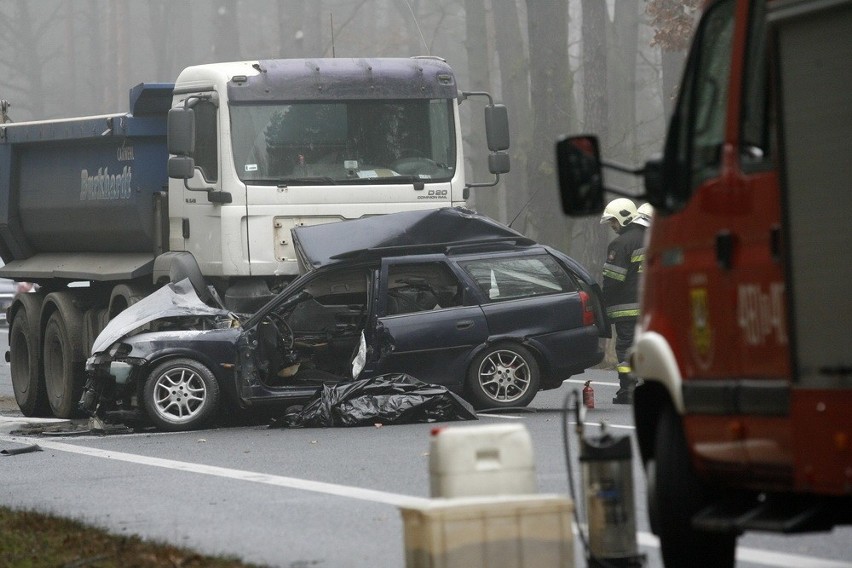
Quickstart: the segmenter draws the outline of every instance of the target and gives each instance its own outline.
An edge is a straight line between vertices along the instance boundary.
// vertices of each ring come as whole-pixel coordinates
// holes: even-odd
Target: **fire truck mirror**
[[[598,140],[596,136],[573,136],[560,139],[556,145],[556,158],[562,206],[564,213],[570,216],[582,216],[602,213],[604,206],[604,192]]]

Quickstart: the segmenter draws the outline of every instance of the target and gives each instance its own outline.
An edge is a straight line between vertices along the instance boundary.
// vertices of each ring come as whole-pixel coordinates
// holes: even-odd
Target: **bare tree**
[[[665,115],[670,116],[683,64],[688,46],[694,32],[701,0],[650,0],[647,7],[647,13],[655,32],[652,44],[660,47],[662,56],[662,63],[663,103]]]
[[[464,0],[466,29],[465,42],[468,65],[468,89],[475,91],[490,91],[489,55],[485,5],[484,0]],[[469,149],[466,169],[475,181],[483,181],[488,175],[488,170],[482,158],[482,152],[474,150],[487,147],[482,129],[474,126],[466,136],[465,145]],[[474,191],[473,202],[480,212],[493,217],[499,217],[499,203],[493,196],[494,188],[482,188]],[[467,114],[480,114],[482,107],[481,101],[477,98],[464,103],[471,106],[467,110]],[[471,123],[478,122],[471,119]]]
[[[213,61],[221,61],[242,60],[239,29],[237,23],[238,17],[237,0],[217,0],[211,4],[214,35],[211,45]]]
[[[502,99],[508,109],[510,120],[510,130],[512,141],[510,151],[512,170],[503,177],[505,200],[506,222],[510,223],[521,213],[528,198],[527,185],[524,180],[527,164],[527,157],[532,140],[532,126],[526,118],[530,115],[529,61],[521,24],[521,11],[523,7],[516,1],[497,0],[492,3],[494,17],[495,39],[498,57],[502,90]],[[516,229],[523,231],[525,218],[522,214],[514,225]],[[570,105],[573,101],[570,96],[565,102]],[[569,116],[574,112],[568,111]],[[566,88],[570,94],[570,87]]]
[[[565,105],[570,100],[567,37],[567,8],[564,2],[541,2],[537,0],[527,0],[528,30],[530,60],[535,62],[530,71],[530,90],[532,130],[534,134],[527,161],[527,185],[530,189],[530,205],[527,211],[526,232],[529,236],[565,250],[568,239],[565,220],[562,215],[557,196],[553,144],[569,120],[568,112],[572,107]]]
[[[6,17],[0,19],[0,77],[14,77],[14,81],[4,79],[2,83],[3,97],[13,102],[16,114],[36,118],[45,118],[46,102],[49,88],[45,81],[43,70],[46,63],[60,55],[58,47],[49,47],[45,40],[53,35],[50,26],[55,22],[59,7],[55,4],[48,7],[47,13],[36,18],[30,3],[16,2],[5,6],[9,11]]]

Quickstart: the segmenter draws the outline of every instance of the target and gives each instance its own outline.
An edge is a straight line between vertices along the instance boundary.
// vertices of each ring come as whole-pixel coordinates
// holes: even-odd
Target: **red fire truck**
[[[603,186],[602,165],[644,175],[647,199],[657,211],[646,244],[641,316],[632,355],[633,369],[640,381],[633,400],[638,443],[647,474],[650,525],[660,539],[665,566],[733,566],[736,536],[747,530],[791,532],[823,530],[852,522],[852,249],[852,112],[852,0],[715,0],[707,2],[690,51],[662,156],[637,171],[601,161],[595,136],[565,137],[556,146],[563,206],[569,215],[601,213],[605,193],[626,194]]]

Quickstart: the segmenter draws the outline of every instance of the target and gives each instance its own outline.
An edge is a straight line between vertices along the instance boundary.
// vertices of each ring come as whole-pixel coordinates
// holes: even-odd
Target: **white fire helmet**
[[[650,227],[651,222],[654,212],[653,206],[648,203],[644,203],[637,208],[637,218],[632,222],[642,225],[646,227]]]
[[[628,225],[637,216],[637,210],[633,202],[626,198],[618,198],[611,201],[606,207],[601,218],[601,224],[604,224],[615,218],[621,227]]]

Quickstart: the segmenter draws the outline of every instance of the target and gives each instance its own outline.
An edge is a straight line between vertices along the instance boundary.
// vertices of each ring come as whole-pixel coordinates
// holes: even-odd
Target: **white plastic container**
[[[497,424],[458,427],[436,428],[430,440],[430,489],[432,497],[470,497],[474,496],[532,494],[537,493],[537,487],[531,438],[526,428],[521,424]]]
[[[572,568],[574,564],[573,537],[571,517],[573,509],[572,501],[563,495],[535,495],[433,499],[427,505],[400,508],[404,524],[406,568]]]

